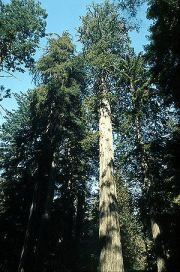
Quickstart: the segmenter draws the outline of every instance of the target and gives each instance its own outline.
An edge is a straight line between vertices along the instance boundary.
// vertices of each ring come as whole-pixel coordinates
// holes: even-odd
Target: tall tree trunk
[[[48,235],[48,229],[49,213],[50,203],[52,202],[54,190],[54,182],[55,164],[53,160],[50,171],[48,165],[40,167],[39,174],[35,182],[33,199],[31,204],[29,218],[26,231],[24,243],[21,254],[18,270],[18,272],[24,272],[41,271],[44,270],[38,267],[43,267],[43,263],[47,251]],[[48,174],[49,171],[49,178],[44,176],[45,170],[45,166]]]
[[[165,257],[164,259],[163,257],[163,250],[161,245],[159,245],[160,241],[159,242],[159,238],[161,234],[160,228],[158,224],[154,218],[153,217],[153,204],[149,204],[152,206],[150,207],[149,207],[151,211],[150,215],[151,229],[153,239],[154,243],[155,252],[156,260],[157,272],[161,272],[166,271]],[[139,149],[140,155],[140,160],[141,168],[143,175],[143,193],[146,193],[151,190],[150,189],[152,185],[152,181],[149,178],[147,174],[148,170],[148,164],[147,164],[144,152],[141,147],[144,143],[143,137],[141,131],[141,127],[139,115],[135,117],[136,132],[136,136],[137,144]]]
[[[41,194],[42,195],[41,202],[41,210],[39,215],[40,217],[40,222],[38,235],[38,239],[36,249],[36,256],[34,266],[34,271],[42,271],[46,269],[45,267],[45,263],[47,263],[48,255],[48,247],[50,236],[49,230],[50,216],[50,210],[53,200],[54,195],[55,177],[55,163],[53,158],[51,165],[51,167],[48,171],[48,175],[47,180],[45,179],[43,180]]]
[[[152,218],[151,221],[151,225],[153,240],[154,238],[155,247],[159,247],[158,250],[156,248],[157,258],[156,262],[157,268],[157,272],[161,272],[166,271],[166,267],[165,260],[162,256],[165,254],[163,254],[163,250],[161,246],[162,245],[157,245],[157,241],[161,233],[159,226]]]
[[[101,246],[100,261],[100,272],[124,272],[122,251],[120,239],[120,231],[119,220],[117,210],[117,204],[116,187],[114,173],[114,160],[113,139],[112,128],[111,113],[110,104],[107,98],[107,92],[105,82],[106,81],[102,80],[102,99],[100,109],[99,129],[100,137],[100,186],[100,219],[99,234]]]
[[[34,256],[34,247],[36,243],[37,231],[39,221],[37,220],[39,219],[37,215],[37,201],[38,187],[38,183],[36,179],[34,187],[34,193],[32,203],[30,209],[29,217],[26,231],[25,238],[23,246],[21,253],[20,261],[19,263],[18,272],[25,272],[23,271],[29,272],[33,270]]]

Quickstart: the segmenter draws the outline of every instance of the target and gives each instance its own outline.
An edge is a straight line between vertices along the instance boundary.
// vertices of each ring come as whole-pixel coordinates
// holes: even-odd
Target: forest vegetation
[[[22,73],[28,68],[37,87],[26,92],[15,95],[18,106],[16,110],[9,111],[5,109],[5,120],[0,129],[0,271],[5,272],[137,272],[180,272],[180,177],[180,94],[179,90],[180,82],[180,4],[178,0],[104,0],[101,4],[92,3],[81,18],[81,24],[77,31],[82,48],[78,53],[70,34],[66,31],[60,34],[47,36],[47,45],[41,57],[37,60],[34,56],[40,41],[46,34],[47,13],[40,3],[33,0],[12,0],[7,4],[0,0],[0,78],[17,72]],[[153,21],[150,30],[149,42],[144,52],[137,54],[131,44],[129,32],[137,23],[137,11],[146,1],[147,7],[147,18]],[[9,99],[11,91],[0,84],[1,95],[0,100]]]

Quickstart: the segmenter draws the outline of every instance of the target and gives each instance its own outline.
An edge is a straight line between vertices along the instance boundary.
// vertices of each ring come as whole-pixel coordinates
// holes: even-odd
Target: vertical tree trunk
[[[26,232],[25,239],[21,254],[18,270],[18,272],[25,272],[40,271],[44,270],[38,267],[43,266],[43,262],[45,255],[47,251],[48,235],[48,229],[49,213],[50,203],[52,202],[54,190],[54,180],[55,164],[53,160],[50,171],[46,171],[49,172],[49,179],[45,180],[42,173],[45,172],[41,169],[39,176],[35,182],[33,199],[31,204],[29,218]]]
[[[158,241],[161,234],[160,228],[158,224],[153,217],[153,207],[150,207],[151,211],[152,209],[150,221],[151,221],[151,227],[152,235],[154,243],[156,259],[157,272],[161,272],[166,271],[166,267],[165,260],[163,257],[163,249],[161,248],[160,241]],[[152,182],[148,177],[147,175],[148,167],[144,153],[144,152],[141,148],[141,147],[144,143],[141,131],[140,119],[137,115],[136,117],[135,120],[136,129],[136,133],[137,145],[139,146],[140,152],[140,159],[141,169],[143,173],[143,191],[148,192],[151,186],[152,186]]]
[[[48,175],[47,180],[45,179],[43,180],[41,194],[42,195],[41,202],[41,208],[39,216],[40,216],[40,221],[38,235],[38,239],[36,247],[36,254],[34,266],[34,271],[41,271],[46,270],[45,263],[47,266],[48,254],[48,246],[50,237],[49,232],[50,214],[50,210],[53,200],[54,195],[55,175],[55,165],[56,167],[53,157],[55,156],[52,156],[52,160],[51,167],[48,168]]]
[[[38,225],[37,206],[37,205],[38,183],[35,180],[34,193],[32,203],[30,209],[29,217],[26,231],[25,238],[21,254],[18,270],[18,272],[25,272],[23,271],[29,272],[33,270],[34,256],[34,248],[36,241],[37,231]]]
[[[103,88],[102,93],[103,97],[101,102],[100,113],[99,127],[100,139],[100,200],[100,219],[99,234],[101,246],[100,261],[100,272],[124,272],[123,263],[122,250],[121,246],[120,237],[120,230],[117,208],[116,185],[113,170],[114,159],[113,142],[112,126],[111,115],[110,103],[106,97],[107,93],[104,82],[101,83]]]
[[[161,272],[166,271],[166,267],[165,260],[163,257],[164,253],[163,254],[163,249],[162,249],[160,244],[159,246],[157,241],[159,237],[161,234],[161,232],[158,224],[152,219],[151,220],[151,224],[152,234],[155,245],[155,247],[158,247],[158,249],[156,249],[157,260],[156,261],[157,268],[157,272]]]

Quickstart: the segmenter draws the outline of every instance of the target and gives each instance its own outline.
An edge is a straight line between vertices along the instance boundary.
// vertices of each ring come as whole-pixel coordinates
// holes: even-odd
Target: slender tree
[[[58,269],[63,269],[63,266],[71,268],[75,266],[80,267],[77,263],[74,256],[79,254],[74,249],[79,245],[84,217],[84,211],[87,189],[86,180],[88,180],[91,166],[81,145],[81,141],[84,136],[84,127],[81,121],[81,105],[83,86],[83,77],[74,55],[74,47],[68,33],[63,33],[61,37],[50,39],[46,52],[37,64],[37,70],[41,85],[36,89],[31,91],[26,100],[20,95],[18,100],[19,108],[14,114],[9,113],[7,121],[1,129],[1,166],[3,170],[3,177],[2,188],[4,195],[1,202],[3,212],[0,214],[2,234],[1,241],[5,246],[1,264],[8,263],[8,269],[16,269],[19,260],[18,271],[41,271],[46,268],[52,271],[54,263],[50,262],[52,251],[55,251],[55,260],[58,264]],[[12,265],[6,255],[14,240],[16,244],[16,251],[13,246],[11,250]],[[10,223],[11,219],[15,226],[11,232]],[[4,231],[3,224],[6,220],[8,228]],[[52,222],[56,223],[52,227]],[[63,241],[60,245],[59,240]],[[53,237],[55,232],[57,236]],[[15,237],[10,239],[11,235]],[[64,258],[61,258],[62,253]]]
[[[38,169],[36,178],[37,186],[35,189],[35,202],[33,206],[39,219],[39,228],[37,235],[35,262],[33,266],[34,271],[42,270],[45,265],[48,254],[48,228],[50,221],[51,207],[53,204],[53,199],[55,192],[55,184],[59,182],[64,190],[62,194],[69,208],[68,215],[69,225],[68,225],[63,238],[64,242],[64,250],[71,246],[69,253],[70,259],[74,259],[72,255],[73,249],[73,242],[78,238],[74,238],[74,231],[77,237],[80,232],[81,218],[79,214],[84,204],[85,192],[84,176],[88,167],[85,166],[84,159],[80,158],[83,152],[80,143],[83,137],[83,126],[80,119],[80,109],[82,97],[83,83],[83,77],[77,60],[74,55],[74,47],[69,34],[66,32],[60,36],[50,39],[45,53],[37,63],[36,70],[36,74],[39,79],[41,84],[39,88],[35,91],[34,100],[32,104],[32,121],[36,135],[41,135],[39,140],[40,150],[37,158],[38,164]],[[25,262],[20,262],[19,271],[23,270],[23,265],[28,270],[28,258],[25,258]],[[31,249],[26,246],[26,238],[25,240],[25,247],[31,255]],[[24,259],[25,250],[23,254],[20,260]],[[80,157],[74,159],[78,153]],[[34,224],[34,219],[30,221]],[[82,192],[79,191],[82,186]],[[69,200],[66,199],[69,194]],[[29,228],[26,232],[29,233]],[[66,261],[63,262],[67,265]]]
[[[128,131],[134,135],[131,144],[129,144],[130,149],[128,163],[132,164],[130,172],[133,168],[134,155],[136,159],[136,167],[132,178],[137,177],[135,179],[137,184],[140,184],[142,194],[139,199],[141,203],[140,208],[143,221],[145,235],[153,241],[151,250],[147,250],[148,263],[149,269],[152,265],[157,267],[157,271],[164,271],[167,269],[169,261],[167,257],[167,252],[170,251],[170,241],[165,235],[166,231],[164,225],[165,225],[165,221],[171,209],[169,204],[171,201],[169,195],[171,195],[173,191],[166,175],[164,172],[164,167],[168,168],[166,159],[165,158],[167,139],[169,141],[172,136],[172,127],[166,123],[167,118],[172,121],[173,119],[177,120],[176,111],[170,113],[168,107],[165,106],[162,98],[158,96],[158,88],[152,88],[149,71],[144,66],[144,58],[135,56],[122,61],[124,69],[120,72],[127,83],[127,92],[130,92],[131,101],[129,109],[126,114],[130,118],[126,121],[124,118],[124,123],[128,121]],[[172,226],[168,226],[170,231],[171,227]]]
[[[91,75],[91,83],[94,87],[94,92],[98,94],[99,100],[99,163],[100,171],[99,175],[100,189],[100,203],[99,207],[100,211],[100,217],[99,234],[101,246],[100,261],[100,271],[124,271],[122,251],[120,239],[120,233],[117,209],[117,203],[116,186],[114,174],[114,161],[113,134],[111,108],[111,94],[113,83],[113,72],[117,64],[119,57],[128,53],[128,44],[127,31],[122,18],[119,15],[116,7],[108,1],[103,2],[105,3],[90,6],[86,15],[82,17],[82,25],[79,29],[80,39],[84,46],[84,54],[87,64],[87,68]]]

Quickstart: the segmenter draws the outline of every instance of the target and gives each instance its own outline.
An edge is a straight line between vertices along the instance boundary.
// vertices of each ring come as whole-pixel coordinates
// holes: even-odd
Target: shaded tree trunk
[[[157,222],[158,221],[153,218],[153,203],[150,203],[150,207],[147,207],[151,210],[150,215],[151,231],[153,239],[154,245],[154,250],[155,252],[157,272],[161,272],[166,271],[166,265],[162,246],[161,247],[160,241],[161,231],[159,226]],[[145,157],[144,150],[141,148],[144,143],[143,137],[141,131],[141,127],[139,115],[135,117],[136,133],[136,138],[139,151],[140,159],[140,164],[143,177],[143,194],[147,194],[151,190],[152,184],[153,186],[152,182],[148,176],[148,164]]]
[[[19,263],[18,272],[31,271],[33,270],[34,256],[34,249],[37,232],[37,227],[38,229],[39,222],[37,214],[37,201],[38,187],[38,183],[39,182],[35,181],[34,189],[34,193],[32,203],[30,209],[29,217],[26,231],[25,236],[24,243],[22,248],[21,255]]]
[[[47,164],[41,165],[40,164],[38,176],[36,178],[34,189],[34,193],[32,203],[30,209],[29,217],[25,237],[24,243],[21,254],[18,270],[18,272],[22,272],[43,271],[43,263],[47,254],[48,240],[48,230],[49,214],[50,206],[52,202],[54,193],[54,181],[55,164],[53,160],[50,168],[49,165],[49,160],[47,160]]]
[[[54,195],[55,177],[55,163],[53,159],[52,160],[51,166],[48,170],[48,172],[47,181],[45,176],[42,185],[41,192],[40,192],[42,196],[41,201],[41,206],[39,215],[40,217],[40,223],[39,227],[38,238],[36,248],[36,254],[35,259],[34,270],[32,271],[42,271],[45,269],[45,265],[47,265],[48,255],[48,250],[50,235],[49,231],[50,215],[50,210],[53,200]]]
[[[110,271],[115,272],[124,272],[123,263],[122,250],[121,246],[120,237],[120,231],[119,220],[117,210],[117,204],[116,187],[114,173],[114,162],[113,139],[112,128],[111,113],[110,104],[107,98],[107,91],[106,85],[104,80],[102,80],[102,99],[100,109],[99,129],[100,137],[99,143],[100,147],[100,219],[99,234],[101,247],[100,260],[100,272],[106,272]]]

